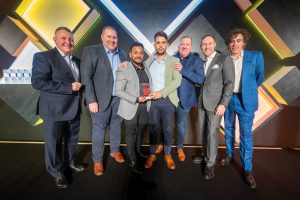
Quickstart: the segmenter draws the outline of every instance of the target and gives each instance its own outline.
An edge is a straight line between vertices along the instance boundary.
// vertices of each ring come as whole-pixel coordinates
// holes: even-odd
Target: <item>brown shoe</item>
[[[175,164],[171,156],[172,155],[166,155],[165,154],[164,159],[166,162],[168,168],[171,169],[175,169]]]
[[[152,167],[153,166],[153,162],[156,161],[156,155],[150,155],[147,159],[144,165],[145,168],[148,169]]]
[[[186,159],[185,154],[183,150],[184,149],[179,149],[177,150],[178,158],[180,161],[185,161],[185,157]]]
[[[120,163],[124,163],[125,161],[124,157],[121,152],[113,152],[115,153],[111,153],[110,156],[114,158],[116,162]]]
[[[103,174],[103,166],[102,162],[95,162],[94,165],[94,174],[97,176],[99,176]]]
[[[163,149],[163,145],[158,145],[156,149],[155,154],[160,154],[161,153]]]

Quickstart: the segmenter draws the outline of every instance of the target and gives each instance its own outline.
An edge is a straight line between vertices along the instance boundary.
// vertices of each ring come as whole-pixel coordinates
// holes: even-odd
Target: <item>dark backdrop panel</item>
[[[283,65],[277,56],[251,24],[246,20],[243,13],[233,0],[204,0],[191,16],[172,34],[169,42],[172,48],[176,51],[179,38],[182,34],[188,33],[195,39],[193,45],[196,52],[200,53],[199,43],[201,38],[204,34],[211,33],[216,34],[221,50],[226,52],[226,48],[223,41],[231,28],[240,27],[247,28],[252,34],[252,38],[246,48],[250,50],[262,50],[265,60],[265,71],[266,77],[270,76]],[[173,19],[190,1],[143,1],[143,7],[141,1],[135,1],[131,0],[119,1],[113,1],[122,8],[120,9],[127,14],[128,18],[135,22],[137,27],[152,41],[155,32],[164,29]],[[254,136],[254,145],[271,146],[300,146],[299,138],[296,136],[300,134],[299,121],[299,110],[297,106],[288,106],[281,111],[277,116],[270,120],[262,127],[255,131]],[[0,98],[0,140],[26,140],[43,141],[43,125],[32,126],[12,108],[9,106]],[[100,17],[84,37],[77,45],[74,52],[76,56],[81,57],[84,47],[90,45],[99,44],[101,31],[104,26],[109,25],[116,27],[118,34],[120,48],[128,51],[130,44],[134,41],[129,34],[123,27],[100,2],[93,0],[88,0],[89,4],[100,13]],[[294,21],[287,17],[282,17],[281,22],[272,22],[273,16],[269,19],[267,14],[271,13],[265,8],[272,7],[279,14],[282,1],[265,1],[260,9],[263,14],[268,21],[280,35],[293,51],[297,51],[299,45],[295,44],[293,48],[293,40],[289,37],[296,37],[291,29],[290,34],[283,34],[287,30],[286,26],[282,27],[280,23],[288,24],[288,27],[293,26],[294,30],[299,31],[299,26],[295,26]],[[197,109],[193,109],[189,117],[187,124],[187,133],[186,144],[199,144],[200,140],[197,125]],[[83,104],[83,110],[80,134],[80,141],[91,141],[91,123],[88,112]],[[9,1],[14,2],[14,6],[8,5],[7,9],[11,10],[17,6],[18,1]],[[4,4],[0,0],[0,9],[2,12]],[[285,1],[290,7],[294,5],[287,3],[293,1]],[[285,134],[284,130],[288,130],[288,134]],[[299,15],[296,15],[297,20],[299,21]],[[5,11],[7,15],[12,12]],[[222,138],[221,136],[221,144],[224,144]],[[149,139],[145,137],[145,143]],[[264,134],[260,134],[261,130]]]

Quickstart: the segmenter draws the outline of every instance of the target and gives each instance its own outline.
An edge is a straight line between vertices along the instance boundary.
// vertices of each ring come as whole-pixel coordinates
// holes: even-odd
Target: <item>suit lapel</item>
[[[245,78],[248,72],[248,67],[252,65],[249,65],[250,62],[251,64],[251,59],[249,54],[248,52],[244,50],[243,60],[242,67],[242,78],[241,76],[242,81],[242,85],[246,83],[244,83],[245,79]]]
[[[216,64],[217,64],[217,63],[219,59],[220,54],[218,53],[216,53],[216,55],[214,57],[207,70],[207,72],[206,76],[209,75],[210,71],[211,71],[213,66]]]
[[[57,66],[61,66],[61,70],[62,68],[75,82],[75,79],[72,72],[70,68],[64,59],[56,48],[53,50],[53,54],[55,58],[56,58],[59,63],[58,63],[59,65]]]

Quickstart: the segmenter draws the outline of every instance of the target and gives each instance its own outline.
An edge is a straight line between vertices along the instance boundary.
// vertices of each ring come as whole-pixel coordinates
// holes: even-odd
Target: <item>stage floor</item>
[[[255,192],[248,189],[241,175],[241,169],[238,156],[236,156],[234,165],[223,167],[217,164],[215,168],[215,178],[209,181],[202,178],[200,166],[192,163],[191,156],[200,151],[200,148],[185,148],[187,159],[185,162],[180,162],[175,155],[175,150],[171,151],[176,164],[176,170],[169,170],[165,165],[161,154],[152,169],[145,170],[144,175],[137,175],[131,172],[127,164],[117,164],[113,159],[109,157],[109,146],[106,146],[105,161],[105,172],[102,176],[98,177],[93,174],[93,166],[91,158],[91,145],[80,145],[78,151],[78,159],[87,166],[86,171],[80,173],[74,174],[74,180],[70,186],[66,189],[57,189],[52,177],[46,172],[44,165],[44,149],[42,144],[0,144],[0,156],[1,160],[0,169],[0,189],[1,199],[49,199],[53,200],[66,199],[91,199],[112,200],[125,199],[154,200],[167,200],[232,199],[300,199],[300,152],[281,149],[254,149],[254,176],[257,182],[257,189]],[[220,147],[218,159],[224,154],[225,150]]]

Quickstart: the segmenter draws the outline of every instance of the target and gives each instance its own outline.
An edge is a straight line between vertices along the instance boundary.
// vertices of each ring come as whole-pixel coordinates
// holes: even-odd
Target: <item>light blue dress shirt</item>
[[[165,86],[165,72],[166,58],[162,59],[159,63],[156,56],[156,58],[153,61],[150,67],[150,73],[152,80],[152,85],[151,92],[161,91]]]
[[[109,51],[104,45],[105,51],[109,59],[111,65],[113,76],[114,82],[112,96],[115,96],[115,88],[114,90],[115,86],[116,74],[117,69],[121,62],[119,56],[119,52],[117,48],[114,52]]]

